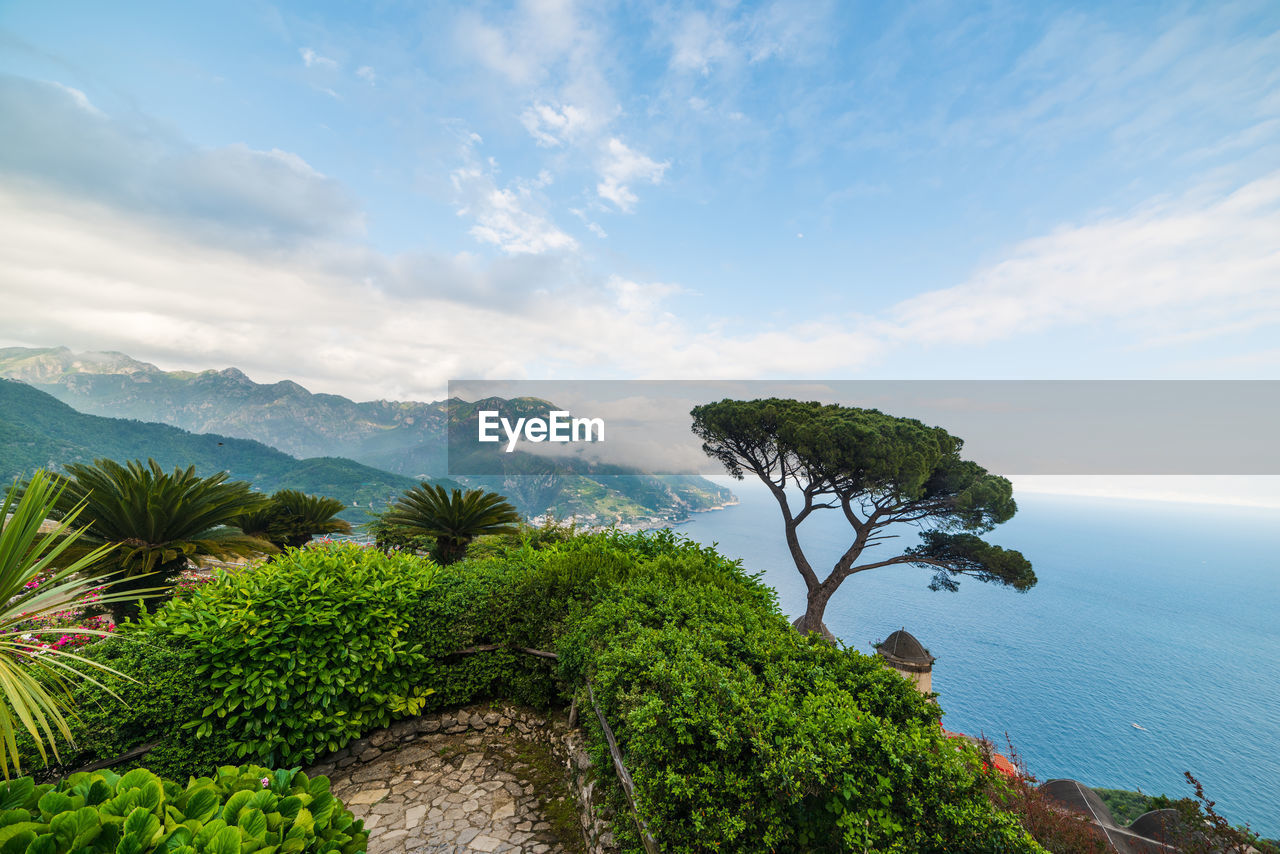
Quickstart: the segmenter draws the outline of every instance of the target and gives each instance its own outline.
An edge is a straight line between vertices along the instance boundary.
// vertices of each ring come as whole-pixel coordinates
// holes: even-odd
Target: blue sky
[[[1280,6],[1270,2],[1197,4],[827,3],[580,4],[548,1],[510,4],[2,3],[0,11],[0,256],[0,344],[121,350],[168,368],[240,367],[259,381],[290,377],[313,389],[357,397],[438,398],[451,377],[1277,378],[1280,361]]]

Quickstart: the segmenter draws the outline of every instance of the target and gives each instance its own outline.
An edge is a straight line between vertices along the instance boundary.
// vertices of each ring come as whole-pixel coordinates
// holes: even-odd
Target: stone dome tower
[[[892,668],[914,683],[921,692],[927,694],[932,693],[931,682],[932,663],[936,660],[922,644],[904,628],[894,632],[875,647],[878,655]]]

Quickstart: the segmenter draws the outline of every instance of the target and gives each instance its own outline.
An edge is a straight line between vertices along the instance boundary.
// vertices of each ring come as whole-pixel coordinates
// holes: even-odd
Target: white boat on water
[[[1146,728],[1137,723],[1131,723],[1132,727],[1139,730],[1143,731],[1147,731]]]

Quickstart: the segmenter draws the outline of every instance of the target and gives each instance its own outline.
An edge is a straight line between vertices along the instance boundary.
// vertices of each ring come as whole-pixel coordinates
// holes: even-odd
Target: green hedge
[[[69,684],[76,713],[69,721],[74,743],[57,740],[60,763],[45,768],[26,730],[18,731],[20,770],[46,780],[98,761],[115,758],[135,748],[150,744],[156,745],[143,758],[117,767],[116,771],[144,765],[161,776],[182,779],[192,774],[200,776],[229,761],[233,751],[223,730],[198,739],[186,724],[200,719],[204,709],[215,699],[215,692],[196,669],[205,660],[200,650],[171,638],[123,632],[87,647],[77,653],[131,677],[123,678],[95,671],[93,677],[118,697],[118,701],[87,680]]]
[[[987,796],[989,782],[972,750],[961,750],[940,735],[939,712],[906,681],[873,658],[798,635],[776,609],[761,608],[753,591],[695,582],[674,583],[660,571],[652,577],[637,577],[609,592],[559,644],[564,679],[578,685],[590,678],[634,779],[642,815],[666,852],[983,852],[1039,852],[1014,818],[993,808]],[[616,833],[631,850],[640,850],[635,828],[615,785]],[[587,718],[597,767],[612,767],[606,744],[594,720]]]
[[[196,669],[213,692],[213,700],[189,724],[202,739],[224,731],[236,758],[246,757],[271,765],[302,764],[398,717],[420,713],[431,690],[422,673],[429,657],[415,636],[418,604],[435,583],[437,566],[411,555],[389,555],[348,543],[322,548],[291,550],[249,570],[219,574],[214,581],[142,618],[139,634],[187,645],[201,653]]]
[[[298,770],[271,771],[257,766],[223,767],[210,777],[192,778],[184,787],[137,768],[121,776],[108,771],[73,774],[61,783],[37,785],[28,777],[0,783],[0,849],[9,854],[142,854],[155,851],[169,854],[354,854],[366,850],[368,835],[362,824],[331,794],[327,777],[310,778]]]
[[[112,740],[89,726],[96,752],[159,736],[173,772],[203,774],[235,755],[270,764],[302,764],[400,716],[496,697],[542,706],[566,703],[590,678],[635,779],[642,814],[667,852],[936,852],[1039,851],[1010,816],[993,808],[976,753],[941,738],[938,709],[876,659],[795,634],[780,611],[773,590],[715,552],[665,532],[652,535],[595,534],[485,547],[484,554],[443,569],[422,558],[343,545],[289,552],[266,564],[232,573],[168,605],[101,649],[119,650],[121,669],[157,668],[143,679],[154,692]],[[599,727],[586,713],[590,745],[605,787],[619,809],[614,830],[628,850],[639,850]],[[486,644],[558,650],[558,662],[506,650],[467,655],[457,651]],[[97,723],[108,726],[112,702]]]

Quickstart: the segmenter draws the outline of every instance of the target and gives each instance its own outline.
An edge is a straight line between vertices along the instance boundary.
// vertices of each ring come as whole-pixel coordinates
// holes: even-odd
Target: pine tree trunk
[[[809,591],[805,613],[793,623],[794,628],[802,634],[816,632],[831,643],[835,643],[835,638],[823,621],[826,606],[836,588],[828,588],[824,585]]]

